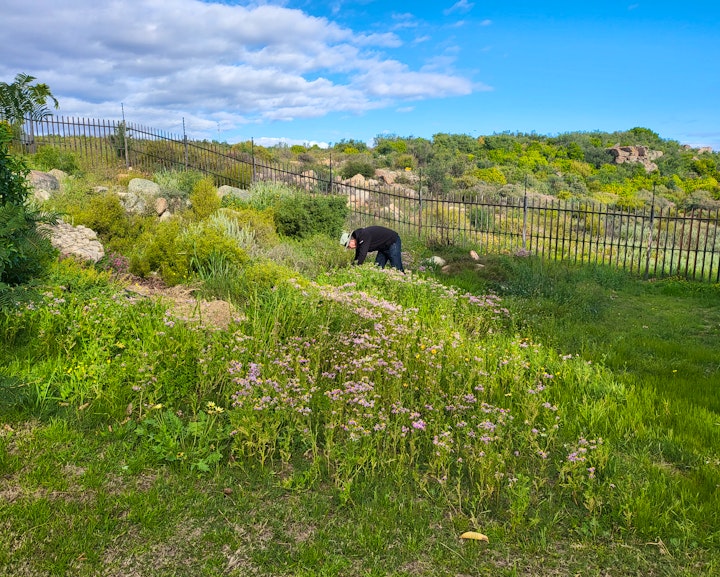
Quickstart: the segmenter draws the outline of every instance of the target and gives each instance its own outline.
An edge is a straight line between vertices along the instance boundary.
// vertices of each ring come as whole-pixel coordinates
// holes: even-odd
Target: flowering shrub
[[[580,359],[561,357],[528,340],[494,335],[509,314],[498,297],[465,295],[422,278],[410,279],[394,271],[355,270],[342,273],[355,279],[335,287],[308,282],[294,285],[306,302],[318,302],[316,313],[332,322],[339,309],[353,321],[344,331],[332,332],[324,325],[315,335],[291,336],[284,342],[265,343],[261,350],[230,363],[229,372],[233,384],[228,413],[233,431],[233,451],[245,459],[258,458],[262,464],[276,459],[285,462],[307,455],[322,459],[337,484],[344,487],[360,476],[382,475],[410,480],[424,486],[430,484],[460,488],[462,501],[477,504],[490,500],[497,504],[512,502],[522,486],[548,490],[556,476],[565,484],[575,477],[562,435],[563,409],[557,404],[558,390],[570,385]],[[382,287],[400,299],[390,300],[358,289],[364,284]],[[583,483],[592,483],[605,461],[594,458],[592,475],[585,475]],[[439,310],[421,312],[429,298]],[[404,306],[403,301],[419,306]]]

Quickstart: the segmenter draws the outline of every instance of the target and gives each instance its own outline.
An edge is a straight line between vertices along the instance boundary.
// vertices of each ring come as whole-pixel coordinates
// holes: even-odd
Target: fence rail
[[[497,196],[464,195],[460,200],[429,195],[421,177],[408,186],[390,185],[354,186],[341,181],[333,171],[332,165],[308,169],[298,165],[269,162],[252,148],[243,151],[215,142],[198,141],[129,123],[103,120],[50,117],[40,120],[27,120],[23,126],[20,150],[28,154],[49,146],[74,152],[90,167],[126,168],[149,174],[162,170],[197,170],[212,176],[216,183],[246,188],[253,182],[268,180],[284,182],[314,193],[342,194],[347,196],[353,225],[360,226],[380,222],[428,242],[464,246],[485,254],[502,252],[535,254],[547,259],[611,265],[648,277],[678,276],[696,280],[720,283],[720,209],[695,209],[683,212],[673,207],[650,207],[633,211],[624,211],[590,201],[543,199],[531,196],[504,198]]]

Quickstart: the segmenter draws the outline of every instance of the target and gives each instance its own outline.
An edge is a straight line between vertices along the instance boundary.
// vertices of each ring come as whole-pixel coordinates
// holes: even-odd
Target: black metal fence
[[[261,181],[283,182],[310,192],[347,195],[354,227],[380,222],[430,243],[460,245],[486,254],[506,252],[538,255],[550,259],[610,265],[647,276],[675,276],[720,283],[720,209],[696,209],[684,212],[672,207],[659,207],[654,204],[645,209],[626,211],[588,201],[539,198],[530,193],[520,197],[469,195],[449,198],[430,195],[423,183],[422,175],[409,174],[402,184],[362,180],[349,183],[338,178],[331,161],[327,166],[271,162],[251,145],[244,148],[172,135],[126,122],[55,117],[25,122],[21,150],[30,154],[47,145],[72,151],[89,167],[123,168],[147,175],[163,170],[197,170],[212,176],[216,183],[244,188]]]

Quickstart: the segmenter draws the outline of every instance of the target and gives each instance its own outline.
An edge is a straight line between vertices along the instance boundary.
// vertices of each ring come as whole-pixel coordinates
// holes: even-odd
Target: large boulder
[[[81,260],[97,262],[103,258],[105,254],[104,248],[100,242],[95,231],[87,227],[81,225],[77,226],[73,226],[60,220],[56,225],[41,225],[45,230],[49,231],[51,243],[60,253],[62,257],[72,256]]]
[[[128,184],[128,192],[138,195],[149,196],[159,196],[161,192],[160,186],[156,183],[147,179],[137,178],[132,178]]]
[[[60,182],[55,176],[46,172],[31,170],[27,177],[27,182],[32,191],[34,199],[40,202],[46,201],[56,192],[60,190]]]
[[[157,183],[143,178],[132,178],[128,184],[127,191],[118,192],[122,206],[127,212],[136,214],[149,215],[155,210],[157,198],[161,195],[161,188]]]

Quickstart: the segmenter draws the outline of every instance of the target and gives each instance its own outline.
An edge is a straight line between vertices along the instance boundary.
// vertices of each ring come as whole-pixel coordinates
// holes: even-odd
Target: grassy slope
[[[262,474],[233,467],[202,478],[185,470],[155,466],[150,456],[137,451],[121,429],[100,426],[91,416],[70,427],[59,413],[32,421],[6,410],[2,422],[15,432],[3,435],[0,474],[15,483],[0,485],[0,570],[7,576],[48,575],[516,575],[707,575],[718,569],[716,542],[665,543],[661,534],[651,541],[627,537],[622,543],[592,534],[592,527],[577,526],[570,532],[543,531],[519,541],[496,534],[489,545],[460,541],[457,536],[472,525],[473,520],[437,507],[433,495],[394,494],[389,486],[360,487],[354,499],[345,499],[330,485],[311,491],[285,483],[283,470]],[[720,291],[714,287],[677,282],[639,283],[605,271],[574,271],[563,267],[532,270],[534,264],[488,263],[481,273],[461,273],[450,281],[478,293],[490,288],[504,294],[518,321],[517,332],[610,366],[628,387],[628,401],[637,405],[636,415],[625,422],[604,422],[608,434],[624,440],[624,454],[639,460],[618,465],[658,472],[658,496],[666,479],[688,486],[692,506],[718,509],[716,471],[713,475],[702,461],[717,453],[719,437],[717,391],[720,380],[717,346],[720,341]],[[649,518],[666,511],[652,510],[627,512]],[[709,534],[707,526],[687,534]]]

